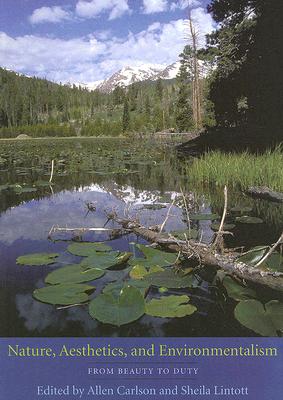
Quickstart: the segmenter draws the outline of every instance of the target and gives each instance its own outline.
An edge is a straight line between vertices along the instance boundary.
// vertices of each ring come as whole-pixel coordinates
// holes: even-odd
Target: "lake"
[[[137,257],[143,256],[136,244],[147,244],[144,240],[128,232],[117,232],[119,226],[108,219],[106,213],[115,211],[119,216],[129,215],[147,226],[159,225],[163,222],[174,199],[175,203],[171,208],[165,231],[170,232],[188,229],[181,193],[181,189],[186,193],[190,215],[219,215],[215,217],[197,218],[190,222],[200,241],[210,243],[214,236],[213,222],[221,217],[223,209],[223,187],[204,187],[190,183],[188,164],[194,161],[179,158],[172,143],[151,140],[135,142],[131,139],[92,139],[68,139],[5,141],[0,142],[0,267],[1,285],[0,298],[1,336],[24,337],[44,336],[49,337],[158,336],[170,337],[217,336],[255,336],[254,332],[243,327],[234,317],[233,312],[236,303],[215,282],[215,272],[208,269],[200,270],[191,288],[169,289],[164,295],[186,295],[197,309],[193,314],[180,318],[162,318],[145,315],[133,322],[120,327],[98,321],[90,316],[87,304],[81,304],[75,307],[61,308],[38,301],[33,296],[33,291],[47,285],[43,281],[49,273],[63,266],[74,264],[82,259],[66,250],[70,244],[80,242],[106,242],[114,250],[131,252]],[[244,208],[250,216],[261,219],[261,223],[236,223],[233,229],[233,234],[226,237],[226,245],[232,248],[241,247],[246,250],[254,246],[270,244],[277,240],[283,225],[283,206],[251,199],[232,188],[229,192],[229,207],[241,215]],[[95,298],[108,283],[125,280],[129,274],[129,264],[122,268],[108,271],[101,278],[89,283],[97,288],[90,298]],[[53,264],[40,266],[18,265],[16,261],[18,257],[32,253],[58,253],[58,257]],[[57,232],[48,237],[52,226],[64,228],[106,228],[108,231],[72,232]],[[162,293],[158,287],[151,286],[147,294],[148,299],[159,297]],[[258,296],[264,300],[275,299],[273,295],[262,290]],[[48,184],[50,178],[52,160],[55,160],[52,185]]]

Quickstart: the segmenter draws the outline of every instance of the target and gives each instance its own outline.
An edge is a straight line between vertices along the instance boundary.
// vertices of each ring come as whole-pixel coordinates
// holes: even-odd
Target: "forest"
[[[282,4],[277,0],[211,0],[207,10],[214,18],[216,30],[209,35],[204,48],[199,48],[199,31],[188,9],[186,26],[188,39],[180,55],[180,68],[176,79],[138,82],[125,88],[119,87],[108,93],[22,75],[0,68],[0,138],[0,223],[0,253],[3,257],[0,273],[3,283],[0,311],[4,314],[0,335],[16,337],[181,337],[216,337],[283,336],[283,227],[282,122],[282,65],[281,26]],[[40,140],[5,140],[17,138],[48,138]]]
[[[1,90],[0,100],[1,108],[0,120],[2,137],[9,137],[24,133],[34,137],[47,136],[117,136],[127,131],[136,132],[154,132],[174,125],[174,103],[177,96],[177,87],[175,82],[160,82],[153,83],[149,82],[133,84],[127,89],[117,87],[111,94],[103,94],[96,90],[91,92],[80,87],[61,85],[37,78],[27,78],[1,68],[0,72]]]
[[[282,47],[280,42],[282,2],[261,0],[241,0],[236,2],[225,0],[213,0],[208,8],[219,28],[207,37],[207,45],[201,49],[194,48],[194,40],[185,47],[180,57],[181,66],[177,79],[139,82],[125,88],[118,87],[110,94],[101,93],[97,90],[89,91],[81,87],[53,83],[43,79],[26,77],[0,68],[0,136],[4,138],[26,134],[32,137],[57,136],[116,136],[133,133],[147,134],[170,129],[175,132],[204,131],[216,127],[220,129],[244,130],[247,136],[261,131],[265,137],[275,137],[280,140],[282,136],[282,113],[278,111],[283,108],[282,83]],[[198,101],[199,115],[197,122],[194,112],[194,101]],[[190,30],[190,35],[193,40],[195,30]],[[194,63],[197,57],[197,70]],[[197,93],[194,89],[198,82]],[[195,92],[199,95],[194,100]]]
[[[32,137],[61,136],[117,136],[127,133],[140,133],[147,134],[170,129],[177,131],[184,132],[194,128],[189,102],[190,94],[190,85],[185,86],[188,79],[188,73],[186,69],[181,72],[176,80],[159,80],[155,82],[149,81],[135,83],[126,88],[116,87],[112,93],[106,94],[102,93],[97,90],[92,91],[74,86],[61,85],[37,78],[29,78],[0,68],[0,105],[1,109],[0,120],[0,136],[6,138],[26,134]],[[205,120],[207,125],[213,125],[213,113],[207,109]],[[184,51],[181,57],[186,63]],[[205,78],[202,85],[206,85]]]

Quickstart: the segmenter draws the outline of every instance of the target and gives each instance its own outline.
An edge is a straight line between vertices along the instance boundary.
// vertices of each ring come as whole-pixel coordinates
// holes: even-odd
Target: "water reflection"
[[[103,227],[107,220],[105,210],[115,210],[119,215],[123,215],[125,210],[129,210],[134,216],[137,212],[142,223],[159,223],[166,215],[167,209],[156,210],[153,215],[143,206],[156,201],[164,203],[167,199],[166,207],[171,199],[176,193],[167,192],[163,194],[157,191],[152,192],[148,191],[141,191],[129,186],[120,186],[115,182],[110,182],[108,186],[104,185],[93,184],[86,187],[80,187],[71,191],[62,191],[48,197],[39,199],[33,199],[29,201],[24,201],[16,207],[12,207],[1,213],[0,220],[0,238],[1,242],[7,245],[12,245],[17,239],[34,240],[46,240],[49,232],[53,225],[64,227],[80,228]],[[168,222],[168,229],[174,229],[181,225],[181,209],[175,206],[172,210],[176,218],[171,218]],[[95,203],[96,211],[87,214],[87,208],[86,203]],[[101,233],[96,233],[101,236]]]
[[[184,336],[185,331],[187,336],[207,336],[215,329],[215,335],[218,335],[222,328],[216,325],[215,318],[219,319],[221,316],[220,309],[218,309],[213,301],[203,295],[200,290],[198,297],[196,294],[192,295],[192,301],[197,306],[199,311],[194,315],[190,317],[181,319],[164,319],[145,316],[133,324],[119,328],[102,324],[92,319],[89,315],[86,305],[60,309],[39,302],[33,299],[31,293],[21,294],[17,294],[15,298],[15,304],[17,312],[17,317],[23,321],[23,335],[40,336],[84,336],[88,337],[111,336],[162,336],[166,335],[171,336]],[[229,330],[230,335],[236,335],[236,323],[226,326],[224,332]],[[182,291],[174,291],[175,294],[182,294]],[[35,285],[41,287],[41,282]],[[209,292],[205,295],[209,296]]]
[[[0,190],[0,277],[1,281],[0,306],[1,319],[4,323],[0,329],[0,335],[7,336],[245,336],[251,335],[233,319],[233,304],[227,303],[225,310],[218,303],[217,294],[207,279],[203,279],[201,286],[189,294],[199,311],[190,317],[177,319],[162,319],[145,316],[135,323],[119,328],[101,324],[90,317],[86,306],[58,310],[54,307],[34,300],[32,296],[33,289],[44,286],[44,279],[49,272],[56,268],[59,264],[47,267],[28,267],[16,265],[16,258],[20,255],[35,252],[62,252],[57,262],[72,263],[75,259],[65,251],[68,244],[64,240],[71,239],[73,235],[60,235],[52,238],[62,240],[48,241],[48,233],[53,225],[72,228],[103,227],[107,220],[105,210],[114,210],[120,215],[124,215],[125,210],[132,216],[138,216],[142,224],[153,226],[163,222],[172,200],[180,195],[180,187],[191,194],[193,212],[222,214],[223,202],[222,189],[192,188],[187,177],[182,172],[182,165],[172,150],[160,145],[147,144],[141,148],[126,141],[81,140],[72,142],[18,143],[9,144],[6,149],[1,148],[1,153],[7,161],[0,171],[0,185],[17,183],[33,186],[37,181],[49,181],[51,159],[57,160],[53,186],[37,186],[36,192],[18,194],[11,190]],[[227,238],[227,243],[232,247],[241,245],[245,246],[272,243],[282,228],[283,207],[253,200],[232,189],[229,193],[230,206],[245,205],[252,206],[254,214],[262,217],[266,222],[260,226],[237,226],[233,236]],[[167,231],[185,228],[184,212],[178,201],[173,207],[166,227]],[[144,242],[131,233],[111,240],[112,249],[136,251],[131,242]],[[215,234],[211,228],[211,221],[195,221],[191,225],[199,229],[202,240],[209,243]],[[85,240],[99,241],[110,240],[108,232],[94,232],[83,235]],[[104,284],[122,277],[116,272],[111,270],[97,285],[97,294]],[[163,204],[164,208],[152,210],[145,206],[154,203]],[[95,203],[96,211],[87,213],[87,202]],[[117,225],[110,223],[111,228]]]

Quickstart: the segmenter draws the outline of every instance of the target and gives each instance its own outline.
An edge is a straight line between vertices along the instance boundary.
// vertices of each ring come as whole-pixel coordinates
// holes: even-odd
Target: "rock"
[[[283,193],[277,192],[272,190],[267,187],[251,187],[247,189],[245,193],[251,196],[252,197],[258,198],[274,202],[283,203]]]
[[[17,136],[16,139],[21,139],[19,140],[24,139],[30,139],[31,137],[29,135],[25,134],[21,134]]]

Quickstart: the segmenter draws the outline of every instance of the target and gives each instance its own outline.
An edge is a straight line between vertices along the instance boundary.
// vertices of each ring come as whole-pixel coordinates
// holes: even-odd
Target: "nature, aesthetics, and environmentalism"
[[[2,0],[1,5],[0,59],[0,336],[13,337],[279,337],[283,335],[283,69],[282,24],[283,2],[276,0],[48,0],[42,1]]]

